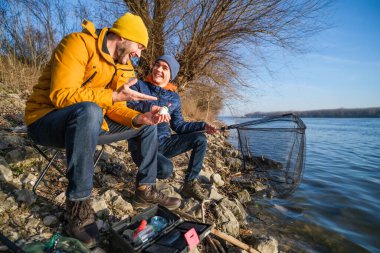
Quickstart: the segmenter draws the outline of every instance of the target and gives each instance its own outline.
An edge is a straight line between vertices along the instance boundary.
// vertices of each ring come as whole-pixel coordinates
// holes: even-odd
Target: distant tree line
[[[304,111],[288,111],[266,112],[257,112],[249,113],[244,116],[249,117],[260,117],[276,115],[282,114],[291,113],[295,114],[301,117],[325,118],[380,118],[380,107],[373,107],[369,108],[362,108],[348,109],[344,108],[332,109],[314,110]]]

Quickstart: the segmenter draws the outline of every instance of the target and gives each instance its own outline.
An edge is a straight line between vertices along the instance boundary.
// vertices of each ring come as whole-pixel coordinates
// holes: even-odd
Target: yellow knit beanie
[[[140,16],[134,15],[130,13],[126,13],[115,22],[110,30],[112,32],[128,40],[136,42],[142,44],[146,49],[148,42],[149,38],[147,29]]]

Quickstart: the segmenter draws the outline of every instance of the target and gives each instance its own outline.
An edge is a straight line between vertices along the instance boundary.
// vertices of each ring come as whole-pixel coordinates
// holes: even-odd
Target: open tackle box
[[[114,252],[138,252],[151,253],[155,252],[166,253],[182,253],[187,252],[204,239],[211,232],[211,225],[207,224],[190,221],[185,221],[165,207],[158,205],[153,205],[134,217],[125,219],[113,225],[111,229],[111,244]],[[143,242],[132,240],[131,235],[135,238],[140,234],[136,234],[143,221],[152,222],[157,217],[163,217],[166,224],[160,229],[153,234],[150,238]]]

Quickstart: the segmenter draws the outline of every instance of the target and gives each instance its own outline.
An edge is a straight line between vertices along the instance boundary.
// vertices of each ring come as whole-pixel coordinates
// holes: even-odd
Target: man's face
[[[117,42],[116,48],[115,57],[114,57],[117,62],[124,65],[133,57],[140,57],[141,55],[142,50],[145,50],[144,46],[136,42],[126,40],[122,38],[121,41]]]
[[[170,70],[169,66],[166,62],[162,61],[158,61],[154,64],[152,72],[153,81],[158,85],[164,87],[162,86],[166,86],[169,82],[170,78]]]

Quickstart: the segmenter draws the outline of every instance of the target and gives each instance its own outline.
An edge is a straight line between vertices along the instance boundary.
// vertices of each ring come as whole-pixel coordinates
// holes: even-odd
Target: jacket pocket
[[[83,87],[93,79],[97,73],[97,71],[96,71],[81,85],[81,89]]]

